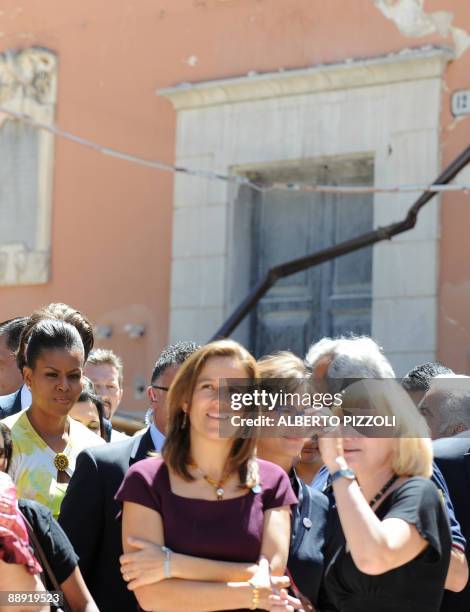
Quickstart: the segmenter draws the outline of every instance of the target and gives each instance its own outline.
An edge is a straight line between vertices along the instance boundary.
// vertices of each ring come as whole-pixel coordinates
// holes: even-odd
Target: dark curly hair
[[[24,347],[24,352],[22,358],[25,366],[34,369],[38,358],[41,352],[45,349],[61,349],[70,350],[79,349],[84,355],[84,349],[82,340],[80,334],[74,326],[64,321],[56,319],[41,319],[30,329]]]
[[[19,345],[16,355],[17,364],[21,372],[26,365],[25,356],[25,349],[28,342],[31,331],[38,322],[45,319],[51,320],[55,319],[69,324],[74,327],[80,336],[82,340],[85,362],[94,344],[94,339],[93,328],[89,320],[79,311],[63,303],[52,303],[33,312],[21,334]]]
[[[192,354],[201,347],[193,341],[180,341],[163,349],[153,368],[151,378],[151,383],[155,383],[156,379],[170,366],[183,364]]]

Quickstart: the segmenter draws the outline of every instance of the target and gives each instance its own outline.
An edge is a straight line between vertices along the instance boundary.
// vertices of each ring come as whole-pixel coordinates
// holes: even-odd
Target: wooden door
[[[371,298],[372,248],[370,247],[280,280],[259,303],[251,318],[251,348],[258,357],[278,350],[289,349],[303,358],[309,345],[324,336],[355,333],[369,334],[371,325]],[[371,230],[373,219],[373,194],[349,195],[305,193],[276,190],[263,193],[253,200],[253,206],[252,285],[273,266],[322,249]],[[290,180],[313,180],[318,184],[340,185],[344,184],[373,185],[373,169],[371,160],[358,158],[325,163],[311,169],[310,176],[305,176],[305,167],[300,174],[292,170]],[[275,180],[271,169],[268,180]],[[282,171],[282,180],[286,180],[286,173]]]

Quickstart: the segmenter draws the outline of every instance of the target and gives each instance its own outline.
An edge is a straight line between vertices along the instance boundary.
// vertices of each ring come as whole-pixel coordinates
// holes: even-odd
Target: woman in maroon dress
[[[300,603],[277,589],[288,584],[283,577],[288,557],[290,533],[290,506],[297,502],[287,475],[279,466],[255,458],[256,439],[220,437],[219,428],[228,415],[221,412],[218,388],[228,379],[242,379],[247,382],[257,379],[257,367],[254,358],[236,342],[225,340],[208,344],[192,355],[180,368],[169,392],[169,429],[161,458],[155,457],[133,464],[116,497],[123,502],[123,546],[126,554],[121,558],[123,575],[143,609],[201,612],[250,609],[291,610]]]

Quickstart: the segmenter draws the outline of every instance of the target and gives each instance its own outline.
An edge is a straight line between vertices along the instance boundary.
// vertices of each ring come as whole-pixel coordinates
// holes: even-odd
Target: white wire
[[[61,129],[53,125],[38,122],[28,115],[0,106],[0,112],[36,129],[44,130],[54,135],[91,149],[99,153],[128,162],[166,172],[179,173],[210,180],[218,180],[248,186],[257,191],[264,192],[279,190],[300,192],[350,194],[385,193],[445,192],[464,192],[467,196],[470,192],[470,185],[454,184],[440,185],[418,184],[368,187],[347,185],[337,186],[300,183],[275,182],[268,184],[260,184],[239,175],[226,174],[203,169],[197,169],[168,164],[155,160],[150,160],[109,147],[104,146]]]

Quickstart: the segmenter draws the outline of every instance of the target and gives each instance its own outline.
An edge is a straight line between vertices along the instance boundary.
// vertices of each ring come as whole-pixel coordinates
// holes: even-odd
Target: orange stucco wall
[[[437,34],[413,39],[401,35],[394,23],[384,17],[370,0],[123,0],[98,2],[94,0],[2,0],[0,7],[0,51],[41,45],[57,53],[59,60],[57,123],[60,127],[105,145],[170,163],[174,160],[175,116],[169,102],[156,96],[154,91],[184,81],[192,82],[242,75],[250,71],[262,72],[372,56],[431,43],[451,45],[451,40]],[[24,313],[51,301],[65,301],[85,311],[95,322],[114,325],[114,336],[103,344],[124,355],[126,371],[126,407],[143,408],[144,402],[134,402],[130,388],[134,375],[147,377],[157,353],[167,341],[171,250],[172,176],[101,155],[78,145],[60,139],[56,141],[51,280],[46,286],[0,288],[0,319]],[[470,242],[465,235],[470,224],[470,198],[454,194],[443,199],[440,279],[439,356],[454,367],[470,369],[467,357],[470,340]],[[442,117],[442,164],[449,162],[470,140],[470,117],[455,124],[449,112],[449,93],[444,93]],[[470,4],[456,0],[426,0],[426,12],[446,10],[454,14],[453,24],[470,32]],[[446,71],[446,85],[450,91],[470,86],[470,49]],[[148,332],[142,339],[130,340],[121,330],[125,323],[145,323]]]
[[[470,197],[467,193],[446,194],[442,199],[441,214],[441,228],[438,333],[438,357],[445,363],[459,371],[470,374],[470,242],[468,233],[470,228]],[[470,89],[470,49],[463,56],[449,66],[445,79],[446,86],[443,96],[441,130],[441,153],[443,166],[447,165],[466,147],[470,145],[470,116],[454,119],[450,111],[450,96],[452,92],[462,89]],[[466,30],[470,32],[470,4],[466,4],[461,21],[466,23]],[[465,180],[460,179],[461,183],[470,184],[470,169],[467,165]]]

